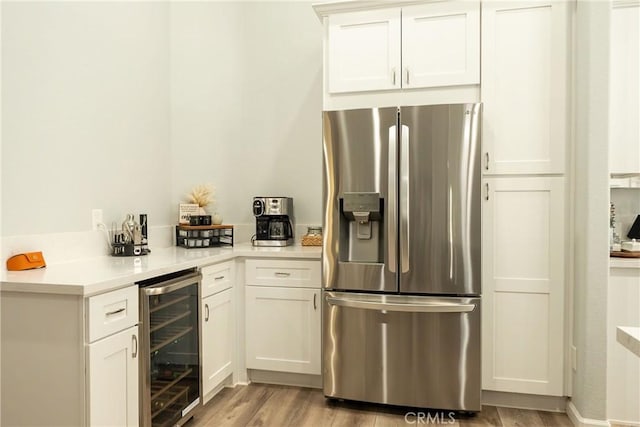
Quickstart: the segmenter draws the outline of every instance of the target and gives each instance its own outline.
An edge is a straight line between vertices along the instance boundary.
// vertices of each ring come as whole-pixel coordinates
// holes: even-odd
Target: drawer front
[[[201,298],[209,296],[232,287],[235,281],[235,261],[228,261],[213,265],[207,266],[201,268],[202,279]]]
[[[139,316],[138,297],[138,288],[136,285],[103,294],[90,297],[88,303],[88,318],[89,342],[92,342],[135,325],[138,323]]]
[[[246,285],[263,286],[300,287],[319,288],[321,279],[320,272],[320,261],[298,260],[265,260],[251,259],[246,261]]]

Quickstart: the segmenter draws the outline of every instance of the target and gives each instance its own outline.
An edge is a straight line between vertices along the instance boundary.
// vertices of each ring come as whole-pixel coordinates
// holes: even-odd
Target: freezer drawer
[[[325,291],[323,295],[323,361],[324,395],[330,397],[414,407],[472,411],[480,411],[481,375],[480,344],[480,298],[439,298],[331,292]]]

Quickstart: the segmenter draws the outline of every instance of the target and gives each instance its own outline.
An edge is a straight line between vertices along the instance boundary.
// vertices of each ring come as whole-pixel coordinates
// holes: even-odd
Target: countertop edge
[[[48,266],[43,269],[20,272],[2,272],[0,284],[0,292],[40,293],[88,297],[129,286],[139,281],[186,269],[195,268],[239,258],[269,258],[314,259],[321,260],[321,248],[296,245],[280,248],[268,248],[254,247],[249,244],[239,244],[232,248],[190,249],[171,247],[152,251],[150,255],[139,257],[115,258],[107,255],[99,257]],[[102,277],[88,277],[84,280],[80,272],[84,270],[100,276],[95,270],[102,270]]]
[[[610,268],[623,268],[636,269],[640,269],[640,258],[628,258],[610,257],[610,260],[609,264]]]

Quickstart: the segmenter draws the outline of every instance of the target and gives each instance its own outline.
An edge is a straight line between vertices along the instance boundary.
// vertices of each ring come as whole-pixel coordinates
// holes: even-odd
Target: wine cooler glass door
[[[143,336],[143,348],[147,354],[142,354],[141,409],[141,425],[146,426],[172,426],[180,422],[193,409],[200,403],[200,366],[198,334],[198,293],[200,277],[199,272],[141,288]]]

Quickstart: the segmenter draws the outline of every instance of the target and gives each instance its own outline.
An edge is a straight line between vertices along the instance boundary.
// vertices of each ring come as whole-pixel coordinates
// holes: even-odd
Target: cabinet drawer
[[[138,324],[139,315],[138,298],[138,286],[132,286],[92,297],[88,299],[89,342],[93,342],[104,337]]]
[[[320,261],[294,260],[256,260],[246,260],[246,285],[265,286],[302,287],[319,288],[321,279],[320,272]]]
[[[213,265],[207,266],[201,268],[202,279],[201,298],[203,298],[217,293],[221,291],[232,287],[234,283],[235,271],[235,261],[229,261]]]

